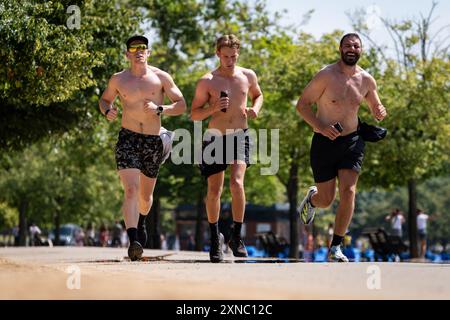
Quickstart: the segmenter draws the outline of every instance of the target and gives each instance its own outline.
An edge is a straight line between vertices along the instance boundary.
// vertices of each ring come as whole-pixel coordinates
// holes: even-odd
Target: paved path
[[[144,261],[130,262],[126,257],[126,249],[100,248],[57,247],[53,248],[0,248],[0,299],[183,299],[249,299],[253,300],[270,299],[450,299],[450,265],[418,263],[305,263],[301,262],[277,263],[277,259],[238,259],[227,255],[224,263],[216,264],[209,263],[208,253],[144,250]],[[80,289],[68,289],[77,285],[76,277],[79,269]],[[66,273],[72,269],[72,273]]]

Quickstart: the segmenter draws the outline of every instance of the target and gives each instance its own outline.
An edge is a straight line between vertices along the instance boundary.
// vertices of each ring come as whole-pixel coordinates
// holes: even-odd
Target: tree
[[[38,143],[22,151],[4,157],[3,167],[0,171],[0,202],[4,203],[11,208],[16,208],[19,213],[19,228],[21,245],[25,244],[27,220],[31,220],[48,229],[55,227],[57,244],[60,224],[68,222],[83,224],[89,221],[100,221],[105,218],[109,220],[120,215],[121,193],[116,174],[111,165],[114,161],[112,152],[104,152],[105,149],[111,148],[111,139],[105,139],[106,123],[99,127],[89,136],[85,136],[83,129],[64,134],[62,138],[56,139],[52,138],[47,142]]]
[[[5,151],[19,150],[45,137],[66,132],[90,116],[98,98],[98,87],[103,88],[107,80],[124,60],[121,53],[124,49],[124,40],[137,30],[139,14],[117,1],[96,0],[76,1],[20,1],[4,0],[0,5],[0,36],[2,40],[0,74],[0,150]],[[71,16],[67,11],[70,5],[77,5],[80,10],[80,28],[69,29],[66,22]]]
[[[450,142],[448,138],[450,131],[450,115],[448,111],[450,62],[449,55],[448,37],[440,40],[436,35],[446,30],[447,26],[436,32],[432,33],[433,13],[438,3],[434,2],[427,17],[416,19],[406,19],[399,22],[381,18],[384,26],[393,41],[395,57],[386,57],[386,47],[378,44],[373,39],[360,11],[355,12],[352,18],[354,28],[364,36],[386,63],[378,67],[378,86],[383,103],[387,106],[388,114],[384,124],[389,130],[388,138],[375,147],[368,146],[369,156],[365,163],[370,163],[363,178],[370,184],[388,187],[407,183],[409,193],[409,210],[408,214],[411,257],[418,257],[416,219],[417,183],[442,173],[448,168]]]

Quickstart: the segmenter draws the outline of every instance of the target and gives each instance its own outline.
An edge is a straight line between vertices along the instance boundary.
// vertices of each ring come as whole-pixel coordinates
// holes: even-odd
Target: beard
[[[347,65],[352,66],[356,65],[360,57],[360,55],[356,53],[354,53],[354,56],[348,56],[348,55],[341,52],[341,58],[343,62]]]

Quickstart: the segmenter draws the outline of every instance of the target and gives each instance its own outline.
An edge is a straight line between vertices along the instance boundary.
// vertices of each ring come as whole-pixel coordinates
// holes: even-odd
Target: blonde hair
[[[239,50],[240,48],[240,41],[235,35],[231,34],[229,35],[224,35],[217,39],[216,44],[216,50],[219,51],[223,47],[235,48]]]

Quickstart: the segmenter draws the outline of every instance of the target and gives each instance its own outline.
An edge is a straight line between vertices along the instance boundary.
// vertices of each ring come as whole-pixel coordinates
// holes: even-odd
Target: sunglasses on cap
[[[131,45],[127,48],[128,52],[133,53],[137,52],[139,50],[145,50],[147,49],[147,45],[143,44],[138,44],[136,45]]]

